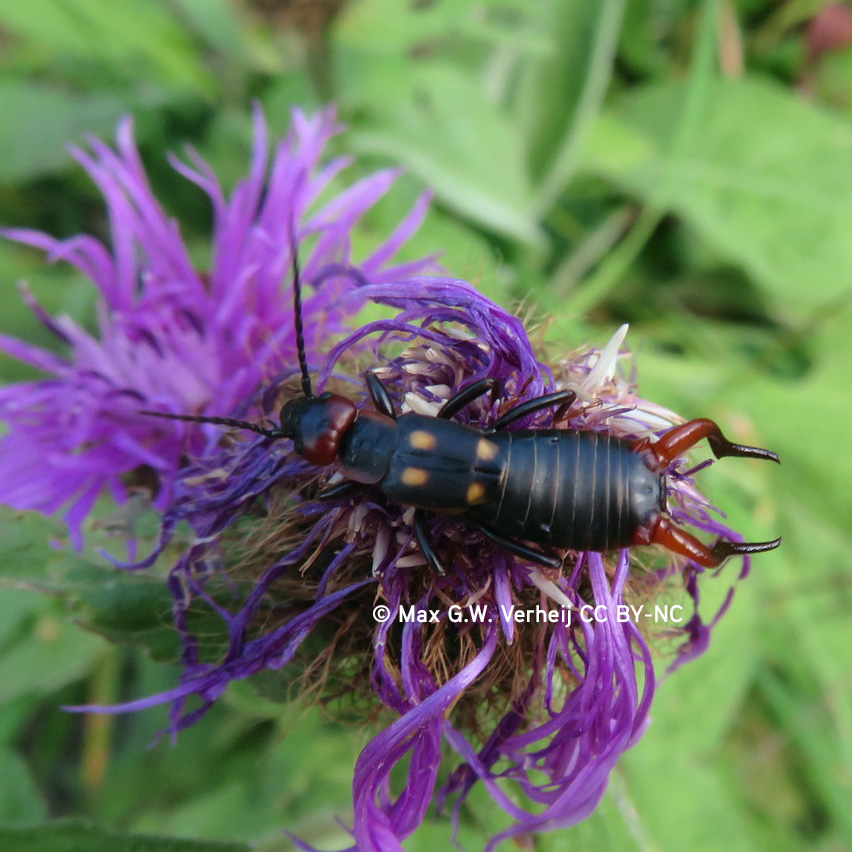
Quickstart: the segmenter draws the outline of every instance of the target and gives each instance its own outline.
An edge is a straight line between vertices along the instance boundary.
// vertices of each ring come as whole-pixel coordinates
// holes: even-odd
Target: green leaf
[[[847,846],[852,842],[852,820],[847,804],[852,794],[852,704],[848,701],[849,643],[845,627],[852,596],[845,565],[848,560],[848,532],[814,510],[812,500],[802,503],[801,492],[782,490],[780,519],[786,534],[783,546],[773,558],[773,570],[761,579],[766,604],[762,631],[766,662],[760,673],[759,686],[774,714],[776,723],[788,732],[788,740],[799,752],[793,771],[808,778],[807,788],[799,795],[819,799],[819,808],[831,815]]]
[[[649,87],[621,99],[603,121],[598,122],[585,152],[585,169],[608,178],[656,208],[678,213],[720,251],[746,271],[789,311],[825,304],[849,287],[847,272],[852,266],[852,126],[848,121],[832,116],[767,82],[747,79],[713,81],[699,104],[684,104],[684,85],[671,84]],[[685,144],[674,145],[671,134],[681,112],[686,108],[697,110],[688,123],[694,128]],[[629,140],[613,139],[619,125]]]
[[[173,4],[187,20],[192,30],[203,38],[213,48],[236,62],[245,63],[247,59],[247,51],[243,41],[243,33],[240,28],[239,19],[235,8],[225,0],[176,0]]]
[[[118,833],[75,821],[64,821],[24,828],[0,827],[0,847],[17,852],[80,852],[178,852],[246,852],[249,847],[243,844],[190,840],[175,838]]]
[[[793,382],[762,381],[750,383],[746,389],[734,386],[730,390],[731,407],[747,405],[776,415],[761,420],[761,432],[768,446],[779,453],[782,463],[774,477],[780,497],[787,500],[792,518],[796,518],[799,505],[805,505],[823,521],[828,521],[848,536],[848,524],[852,508],[852,492],[848,487],[852,477],[852,455],[842,450],[848,441],[848,424],[852,408],[847,390],[852,380],[852,360],[849,353],[849,332],[852,308],[833,308],[828,321],[809,347],[816,363],[801,381]],[[807,550],[807,529],[802,529],[803,552]],[[800,412],[790,416],[784,412]]]
[[[685,849],[712,852],[719,848],[747,852],[753,848],[748,829],[738,810],[738,802],[719,767],[717,755],[725,733],[737,717],[756,664],[755,606],[745,583],[739,589],[730,610],[714,630],[708,653],[668,676],[658,686],[649,728],[642,740],[620,761],[630,802],[628,813],[642,815],[640,836],[646,849]],[[718,599],[731,577],[730,572],[719,578],[707,578],[702,587],[702,599],[710,592]]]
[[[0,506],[0,522],[4,530],[0,540],[0,588],[29,589],[60,596],[73,614],[89,628],[114,642],[144,646],[156,659],[174,660],[180,650],[171,615],[172,598],[166,587],[164,578],[157,572],[132,573],[116,569],[101,556],[76,554],[67,549],[54,550],[49,541],[59,539],[63,533],[58,522],[34,512],[16,512]],[[77,627],[56,624],[63,638],[69,630],[68,654],[72,646],[88,660],[100,645],[99,638],[81,632]],[[213,636],[216,620],[201,613],[197,615],[197,627]],[[52,674],[55,668],[51,651],[44,650],[44,661]],[[0,671],[13,664],[8,657],[0,662]],[[26,659],[14,664],[22,667],[21,677],[26,677]],[[65,659],[64,645],[55,659]],[[73,659],[63,663],[73,669]],[[0,682],[0,693],[4,692],[4,684]]]
[[[177,16],[170,12],[165,4],[134,0],[116,3],[111,0],[64,0],[63,4],[48,0],[33,0],[24,5],[11,0],[0,0],[0,21],[9,30],[54,54],[72,56],[100,63],[110,70],[108,77],[122,76],[129,80],[143,78],[150,82],[153,78],[169,89],[191,90],[196,96],[202,93],[214,95],[215,88],[210,74]]]
[[[662,4],[654,0],[630,0],[626,5],[625,16],[619,44],[619,59],[630,67],[646,76],[662,76],[676,61],[670,49],[670,43],[678,34],[677,30],[682,28],[684,10],[694,4],[689,0],[668,0]]]
[[[44,588],[39,582],[46,581],[44,566],[51,555],[49,541],[57,532],[57,523],[35,512],[17,512],[6,507],[0,507],[0,528],[3,532],[0,536],[0,587],[37,589]]]
[[[137,574],[125,572],[108,565],[100,566],[78,563],[65,572],[55,588],[68,603],[72,612],[88,628],[117,644],[129,644],[143,646],[155,660],[173,661],[179,656],[179,638],[174,626],[172,615],[173,599],[166,586],[165,579],[158,574],[144,573]],[[193,627],[208,635],[208,643],[212,647],[216,624],[216,619],[204,619],[203,624],[192,617]]]
[[[748,826],[738,811],[736,798],[729,793],[721,773],[706,765],[706,761],[678,751],[659,739],[654,744],[642,749],[643,743],[623,757],[621,762],[634,809],[641,815],[646,848],[656,850],[671,850],[684,849],[693,852],[717,852],[721,848],[731,852],[754,852]],[[692,723],[700,727],[701,717],[692,719]]]
[[[384,109],[376,109],[377,117],[369,129],[351,132],[348,140],[356,149],[385,155],[402,164],[433,188],[439,200],[483,226],[531,243],[537,242],[540,238],[531,210],[531,198],[522,149],[517,135],[506,116],[485,99],[481,90],[471,78],[448,64],[429,63],[412,76],[406,97]]]
[[[345,49],[358,51],[375,59],[380,55],[395,58],[400,72],[404,72],[403,66],[420,47],[428,45],[434,50],[448,47],[456,39],[463,38],[480,43],[510,45],[515,49],[537,53],[546,53],[546,41],[531,31],[529,19],[541,14],[522,0],[456,0],[452,4],[427,2],[402,5],[396,0],[361,0],[345,7],[335,27],[336,42]],[[491,16],[492,7],[498,14]]]
[[[0,123],[5,128],[0,138],[0,181],[24,180],[66,166],[71,162],[67,150],[68,143],[80,142],[84,134],[110,135],[118,119],[127,108],[119,98],[104,94],[75,95],[60,89],[21,80],[0,80]]]
[[[789,732],[793,741],[804,757],[803,772],[824,808],[845,840],[845,846],[852,842],[852,817],[848,804],[852,790],[849,762],[844,766],[838,755],[842,754],[829,716],[821,705],[822,693],[810,676],[790,678],[788,673],[784,679],[771,671],[763,670],[758,683],[783,729]]]
[[[12,639],[21,629],[25,625],[26,621],[44,609],[46,603],[44,597],[32,591],[6,589],[0,597],[0,646]]]
[[[37,788],[27,765],[14,751],[6,748],[0,748],[0,825],[31,823],[44,820],[47,816],[47,808]],[[0,829],[0,840],[2,840],[2,829]]]
[[[609,787],[600,804],[588,819],[566,830],[549,832],[538,837],[536,848],[543,852],[562,852],[568,847],[574,852],[601,852],[605,850],[618,850],[622,852],[652,852],[655,848],[649,841],[642,817],[637,811],[634,803],[631,799],[622,773],[617,770],[610,776]]]
[[[527,135],[527,164],[537,184],[536,210],[544,214],[558,197],[573,173],[583,142],[603,100],[610,77],[624,4],[623,0],[552,0],[548,5],[542,24],[550,38],[551,49],[545,57],[531,56],[521,79],[516,100]]]
[[[713,629],[710,647],[704,655],[661,678],[655,700],[652,723],[646,736],[648,745],[637,747],[651,750],[655,748],[698,757],[711,753],[717,748],[738,713],[757,664],[757,615],[759,611],[755,589],[747,581],[737,586],[734,599],[724,617]],[[740,566],[733,562],[718,576],[705,575],[701,580],[701,614],[705,623],[709,623],[735,580]],[[686,605],[683,610],[685,622],[690,617],[690,607]]]
[[[24,639],[5,651],[0,662],[0,702],[4,702],[26,695],[49,693],[84,676],[90,669],[94,661],[104,647],[101,639],[80,629],[75,625],[65,622],[56,614],[44,614],[34,623],[32,633]]]
[[[261,849],[288,851],[292,847],[280,835],[286,829],[325,850],[345,847],[348,836],[337,820],[351,821],[352,770],[359,751],[368,737],[366,731],[350,725],[329,724],[326,711],[297,702],[278,712],[278,725],[257,724],[257,716],[232,711],[220,703],[199,725],[182,732],[175,747],[164,744],[146,753],[144,739],[136,741],[139,753],[124,752],[119,771],[111,767],[108,781],[112,803],[106,814],[112,819],[121,814],[135,831],[165,831],[175,835],[232,839],[253,838]],[[142,773],[152,784],[133,796],[133,785]],[[117,813],[115,797],[123,798]],[[229,705],[233,684],[225,698]]]

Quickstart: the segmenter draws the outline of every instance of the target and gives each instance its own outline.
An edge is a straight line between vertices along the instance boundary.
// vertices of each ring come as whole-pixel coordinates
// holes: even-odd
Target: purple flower
[[[1,335],[1,350],[50,374],[52,379],[16,385],[0,391],[0,417],[10,425],[0,445],[0,479],[5,504],[52,514],[62,507],[75,544],[81,543],[81,523],[105,488],[121,503],[127,499],[125,476],[145,465],[154,469],[162,484],[154,504],[165,510],[182,454],[196,455],[219,438],[219,430],[155,421],[138,413],[141,408],[177,413],[227,414],[251,408],[256,392],[295,363],[292,303],[289,290],[290,247],[287,237],[291,223],[298,224],[300,240],[312,239],[313,248],[301,257],[306,277],[319,283],[306,305],[308,355],[314,360],[330,336],[340,333],[356,303],[337,306],[341,272],[350,264],[350,234],[357,221],[390,187],[398,173],[386,169],[357,182],[340,194],[320,201],[331,180],[350,163],[346,157],[319,166],[324,145],[338,131],[331,110],[309,118],[295,111],[292,130],[268,159],[266,129],[261,113],[255,114],[255,142],[249,174],[227,199],[207,165],[190,151],[193,168],[176,160],[172,165],[207,193],[212,203],[214,236],[210,272],[201,273],[192,266],[175,221],[169,219],[152,194],[127,121],[119,126],[116,152],[96,139],[89,140],[92,153],[72,152],[101,190],[108,205],[111,247],[88,235],[59,240],[34,231],[4,230],[5,237],[43,249],[50,260],[70,262],[94,283],[99,293],[96,337],[66,317],[50,318],[25,289],[24,298],[40,320],[69,350],[65,358]],[[388,266],[398,248],[418,226],[428,201],[425,196],[382,246],[360,264],[361,273],[373,280],[391,280],[427,265]]]
[[[139,408],[253,418],[274,417],[284,401],[299,395],[290,274],[291,229],[302,263],[308,357],[317,392],[333,386],[362,407],[370,407],[361,374],[370,367],[381,377],[396,408],[434,414],[458,388],[485,377],[498,380],[501,398],[481,397],[459,412],[458,421],[485,428],[509,408],[563,386],[579,396],[568,420],[546,410],[532,415],[522,425],[579,429],[637,439],[667,429],[678,417],[636,396],[623,346],[625,326],[602,351],[589,347],[550,367],[541,363],[520,321],[461,280],[421,275],[425,262],[386,266],[425,211],[422,200],[377,252],[356,266],[348,255],[352,225],[388,187],[395,173],[379,172],[319,207],[317,197],[344,161],[318,168],[321,146],[334,129],[328,112],[310,121],[296,112],[293,133],[276,151],[267,177],[262,119],[258,118],[252,172],[227,202],[203,162],[177,168],[208,191],[215,210],[214,261],[208,276],[193,271],[176,233],[151,196],[125,123],[120,130],[118,154],[93,141],[94,158],[76,154],[104,191],[113,222],[113,252],[87,236],[61,243],[33,233],[6,233],[76,264],[97,283],[103,297],[99,340],[33,306],[46,325],[70,345],[68,361],[4,337],[3,349],[53,374],[53,379],[11,387],[0,398],[0,410],[10,424],[0,472],[9,504],[51,512],[70,501],[69,524],[78,541],[81,520],[105,486],[124,500],[123,476],[147,465],[160,476],[161,543],[136,569],[153,564],[181,521],[195,536],[167,576],[183,646],[181,681],[170,692],[100,711],[130,711],[169,701],[173,732],[197,721],[233,680],[288,666],[320,697],[360,692],[392,711],[397,718],[368,744],[356,762],[353,781],[352,848],[365,852],[395,850],[420,825],[432,800],[458,806],[479,782],[507,814],[507,825],[491,839],[488,849],[513,836],[575,824],[594,811],[617,758],[643,734],[654,689],[654,671],[648,643],[634,622],[617,619],[617,607],[643,600],[683,573],[697,605],[699,565],[681,560],[633,571],[627,549],[613,556],[569,551],[562,571],[543,569],[511,555],[461,519],[431,515],[425,527],[449,571],[436,575],[422,557],[412,529],[412,509],[388,502],[376,488],[322,503],[317,491],[335,476],[297,457],[290,441],[141,416]],[[669,506],[676,521],[728,538],[735,537],[693,485],[692,472],[679,465],[667,472]],[[190,630],[189,611],[203,605],[219,616],[227,632],[227,647],[214,655]],[[596,607],[600,617],[517,624],[512,607],[571,614],[583,605]],[[704,650],[710,630],[694,615],[678,662]],[[384,306],[387,317],[354,328],[353,316],[367,301]],[[477,607],[480,615],[460,624],[448,615],[452,608]],[[405,767],[402,789],[391,790],[390,774],[395,766]],[[377,621],[371,614],[380,603],[389,617]],[[302,642],[313,632],[311,653]]]

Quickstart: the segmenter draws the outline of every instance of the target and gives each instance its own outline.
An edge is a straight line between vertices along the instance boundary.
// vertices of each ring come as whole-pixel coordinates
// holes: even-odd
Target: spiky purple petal
[[[109,245],[87,235],[61,241],[37,232],[8,229],[2,235],[45,251],[50,261],[67,261],[92,281],[99,293],[98,335],[92,336],[66,317],[51,318],[25,293],[25,298],[44,325],[70,349],[66,359],[3,335],[0,350],[56,377],[9,387],[0,396],[0,417],[9,424],[9,433],[0,442],[0,485],[7,505],[50,513],[63,506],[75,545],[82,541],[81,525],[96,495],[107,488],[122,501],[126,496],[122,476],[144,464],[154,468],[163,483],[154,505],[165,510],[182,454],[198,454],[219,432],[144,417],[139,410],[227,415],[251,402],[258,390],[295,361],[290,273],[292,248],[288,236],[295,229],[299,243],[311,234],[319,237],[313,250],[299,249],[307,283],[331,263],[350,265],[350,233],[353,226],[388,189],[397,173],[388,170],[367,176],[314,212],[311,208],[344,161],[320,167],[324,145],[339,130],[330,109],[311,118],[295,111],[290,135],[268,157],[265,122],[258,109],[250,171],[227,199],[210,170],[195,156],[195,170],[181,164],[181,171],[208,193],[213,209],[213,260],[209,276],[196,271],[183,244],[177,223],[169,218],[152,194],[126,119],[119,126],[116,151],[96,139],[89,140],[90,153],[77,149],[73,153],[105,196],[110,224]],[[340,332],[357,303],[335,304],[340,285],[330,281],[307,296],[306,338],[311,361],[325,348],[326,335]],[[423,216],[425,200],[421,198],[398,231],[365,262],[370,274],[394,278],[393,256]],[[422,271],[429,260],[405,265]]]

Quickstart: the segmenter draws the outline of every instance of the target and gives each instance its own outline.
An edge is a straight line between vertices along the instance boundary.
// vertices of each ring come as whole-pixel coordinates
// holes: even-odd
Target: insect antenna
[[[294,294],[294,313],[297,350],[301,380],[301,388],[306,399],[314,399],[307,363],[302,315],[301,286],[301,277],[294,223],[290,222],[289,234]],[[207,423],[245,429],[270,438],[290,437],[280,428],[271,430],[250,422],[234,418],[200,415],[181,415],[140,409],[139,414],[167,419],[199,423]]]
[[[139,414],[167,419],[201,423],[208,423],[246,429],[265,436],[275,438],[281,436],[277,431],[266,429],[254,423],[232,418],[198,415],[182,415],[144,410],[139,410]]]
[[[298,358],[301,377],[301,385],[304,396],[308,399],[313,399],[313,393],[306,358],[302,312],[300,267],[294,226],[291,220],[289,233],[294,293],[294,319]]]

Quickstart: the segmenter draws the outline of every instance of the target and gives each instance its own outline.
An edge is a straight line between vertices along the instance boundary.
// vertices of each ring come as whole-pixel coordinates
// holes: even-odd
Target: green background
[[[647,735],[620,762],[600,809],[580,827],[528,840],[528,850],[839,850],[852,848],[852,641],[849,520],[852,515],[852,285],[852,120],[850,46],[839,17],[828,27],[832,50],[815,49],[819,2],[629,0],[302,0],[229,3],[221,0],[0,0],[0,223],[63,235],[106,232],[99,194],[65,150],[89,132],[111,139],[119,116],[130,113],[153,185],[202,266],[207,255],[209,214],[202,196],[168,168],[165,155],[189,141],[229,185],[245,171],[251,136],[249,102],[259,101],[276,136],[286,130],[291,104],[313,109],[333,100],[349,130],[334,146],[357,155],[356,174],[393,162],[408,174],[356,234],[356,255],[381,239],[426,183],[435,189],[435,204],[406,255],[443,251],[444,268],[539,321],[552,356],[604,341],[627,320],[643,395],[690,417],[713,416],[732,437],[779,451],[782,467],[728,460],[702,476],[702,484],[748,539],[785,536],[781,549],[757,558],[704,657],[667,678],[659,689]],[[328,849],[347,842],[334,817],[347,815],[353,761],[369,732],[300,705],[281,708],[238,683],[202,723],[181,735],[176,746],[147,747],[166,720],[162,707],[129,717],[85,719],[60,712],[60,705],[134,698],[170,687],[177,676],[175,648],[160,578],[119,576],[90,554],[72,560],[44,547],[52,522],[5,513],[0,548],[0,845],[15,850],[139,850],[290,849],[286,828]],[[1,331],[47,343],[13,288],[24,277],[52,310],[92,320],[92,288],[69,268],[46,266],[36,252],[0,242]],[[462,842],[477,851],[502,817],[477,793],[463,813]],[[448,821],[431,816],[405,849],[445,848]],[[704,586],[708,614],[734,579],[731,566]],[[0,377],[11,382],[35,375],[7,359],[0,361]],[[77,625],[81,620],[120,642],[115,646]]]

